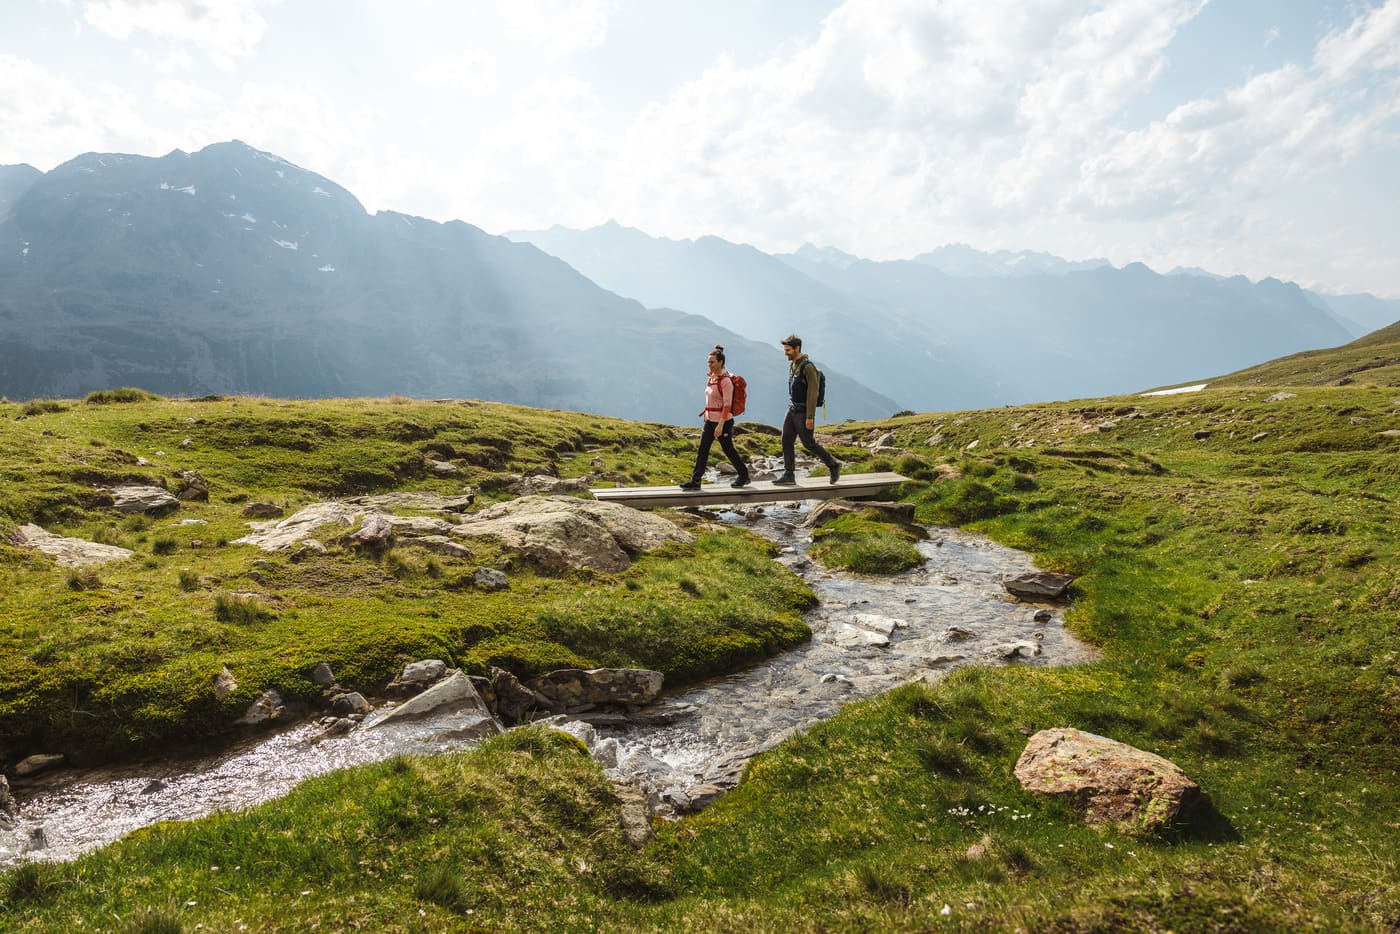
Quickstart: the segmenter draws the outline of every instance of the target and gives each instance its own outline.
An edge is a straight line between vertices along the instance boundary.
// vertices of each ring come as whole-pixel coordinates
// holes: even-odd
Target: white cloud
[[[1167,255],[1232,271],[1293,275],[1310,231],[1283,223],[1295,187],[1380,145],[1394,145],[1400,84],[1362,81],[1363,72],[1391,71],[1400,52],[1400,0],[1390,0],[1319,43],[1316,60],[1259,74],[1221,93],[1180,104],[1167,118],[1146,124],[1129,122],[1130,106],[1158,81],[1177,33],[1202,7],[1200,0],[1101,0],[1094,5],[957,0],[933,6],[908,0],[852,0],[830,16],[816,41],[748,69],[722,59],[697,79],[641,113],[626,132],[609,138],[588,134],[586,124],[530,139],[529,163],[553,165],[515,205],[545,223],[596,223],[610,216],[660,235],[685,237],[710,232],[770,249],[791,248],[807,238],[876,256],[904,256],[948,240],[1155,261]]]
[[[264,35],[268,24],[257,9],[280,0],[88,0],[84,7],[84,19],[92,26],[118,39],[125,40],[137,33],[146,33],[157,38],[200,47],[221,67],[232,67],[234,59],[252,54]]]
[[[374,147],[382,114],[368,105],[352,109],[338,108],[333,100],[313,89],[249,83],[242,86],[237,103],[225,110],[189,121],[182,130],[182,148],[193,150],[213,142],[237,138],[258,149],[268,151],[346,185],[353,192],[355,179],[340,175],[341,170]]]
[[[1400,114],[1400,93],[1367,94],[1367,85],[1357,81],[1366,70],[1400,69],[1400,0],[1393,0],[1345,29],[1327,36],[1319,43],[1312,68],[1292,64],[1253,77],[1220,96],[1186,102],[1162,120],[1135,131],[1120,134],[1101,154],[1084,159],[1083,181],[1074,198],[1076,207],[1090,213],[1119,210],[1154,214],[1196,208],[1215,198],[1234,203],[1266,197],[1322,169],[1348,161],[1372,146],[1395,138],[1385,127]]]
[[[156,98],[164,105],[179,110],[192,110],[198,108],[208,109],[219,101],[219,96],[211,90],[178,80],[166,80],[157,85],[155,90]]]
[[[483,50],[467,50],[460,53],[439,57],[416,71],[413,76],[417,81],[474,96],[489,94],[495,90],[497,65],[495,56]]]
[[[1400,68],[1400,1],[1389,0],[1383,5],[1372,9],[1364,16],[1358,17],[1348,28],[1326,36],[1318,46],[1316,64],[1330,78],[1335,80],[1362,70],[1383,70]]]
[[[144,151],[154,142],[173,138],[149,125],[139,113],[140,102],[113,86],[103,84],[91,89],[80,89],[70,81],[24,59],[0,53],[0,164],[28,162],[45,171],[82,153],[92,151]]]
[[[548,54],[559,55],[595,47],[602,44],[606,38],[610,19],[618,7],[616,0],[497,0],[497,9],[506,29],[506,34],[510,39],[539,47]]]
[[[914,237],[934,243],[996,217],[1003,226],[1056,206],[1078,182],[1080,161],[1129,103],[1153,83],[1176,30],[1200,9],[1200,1],[1101,0],[1088,9],[1072,0],[1032,4],[1003,0],[955,0],[933,6],[913,0],[851,0],[827,19],[822,34],[808,46],[755,68],[742,70],[722,61],[667,100],[642,113],[619,148],[622,160],[610,192],[639,227],[714,229],[787,246],[813,235],[887,255],[905,253]]]

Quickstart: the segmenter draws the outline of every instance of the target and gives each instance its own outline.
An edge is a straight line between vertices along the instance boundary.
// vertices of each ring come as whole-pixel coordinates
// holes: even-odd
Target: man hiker
[[[772,482],[776,485],[795,485],[795,440],[800,437],[805,449],[823,462],[830,472],[829,482],[835,484],[839,478],[841,465],[830,453],[817,442],[814,435],[815,413],[818,399],[820,374],[807,355],[802,352],[802,339],[794,334],[783,339],[781,343],[784,353],[790,364],[788,385],[789,389],[789,407],[784,420],[782,435],[782,447],[784,466],[784,473]]]

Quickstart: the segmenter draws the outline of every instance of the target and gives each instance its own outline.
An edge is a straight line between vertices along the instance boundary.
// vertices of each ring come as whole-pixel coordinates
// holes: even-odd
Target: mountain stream
[[[807,616],[812,640],[751,668],[670,693],[629,720],[617,716],[561,725],[585,740],[612,777],[641,786],[655,811],[673,815],[701,806],[736,783],[747,760],[797,732],[832,716],[844,704],[910,681],[935,680],[963,665],[1073,665],[1093,658],[1093,651],[1063,628],[1062,605],[1024,603],[1007,596],[1001,583],[1005,577],[1035,570],[1029,556],[960,530],[935,527],[918,547],[926,562],[900,575],[877,577],[827,570],[807,556],[809,532],[801,527],[811,502],[710,512],[722,521],[746,526],[774,540],[783,551],[778,559],[806,579],[821,601]],[[384,711],[376,710],[359,729],[333,738],[314,720],[210,754],[87,769],[65,769],[14,782],[19,816],[8,823],[0,814],[0,867],[34,859],[66,860],[159,821],[192,819],[220,811],[241,810],[278,797],[309,777],[402,754],[428,754],[474,745],[479,739],[451,715],[365,730]]]

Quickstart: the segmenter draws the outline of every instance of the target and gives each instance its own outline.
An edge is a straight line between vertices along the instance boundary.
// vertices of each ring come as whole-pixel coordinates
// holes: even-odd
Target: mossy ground
[[[924,535],[922,527],[905,528],[874,510],[865,510],[860,513],[842,516],[821,526],[813,532],[812,556],[827,566],[871,574],[894,574],[920,565],[924,561],[915,544]]]
[[[373,695],[409,660],[435,656],[478,674],[497,664],[525,678],[558,667],[610,665],[656,667],[671,686],[734,668],[808,638],[801,614],[814,597],[801,580],[772,561],[768,543],[743,532],[699,529],[696,545],[658,550],[619,573],[540,574],[517,556],[477,541],[468,560],[406,548],[376,551],[352,547],[343,528],[318,530],[331,552],[299,561],[229,542],[249,531],[242,504],[258,500],[284,504],[288,512],[328,497],[389,491],[480,492],[482,505],[503,497],[510,473],[542,467],[567,475],[667,477],[689,467],[694,442],[674,428],[491,404],[355,400],[308,402],[251,399],[168,401],[117,391],[90,402],[0,405],[0,754],[12,763],[32,752],[64,752],[77,761],[130,754],[221,733],[269,686],[290,701],[315,702],[321,691],[309,678],[316,662],[328,662],[344,686]],[[211,486],[211,498],[160,518],[119,516],[104,505],[103,487],[129,482],[173,486],[183,470],[198,470]],[[25,523],[134,550],[133,559],[69,572],[44,556],[9,543],[8,532]],[[477,568],[508,568],[510,589],[488,594],[470,584]],[[220,702],[213,697],[213,678],[227,665],[240,688]],[[461,473],[438,479],[427,464],[447,460]]]
[[[152,908],[182,930],[305,930],[313,921],[334,929],[899,930],[1174,931],[1393,930],[1400,926],[1400,548],[1400,440],[1400,399],[1393,390],[1352,387],[1297,389],[1294,399],[1267,402],[1277,387],[1213,390],[1191,395],[1038,405],[843,426],[853,440],[892,431],[904,458],[851,464],[854,470],[896,468],[916,479],[900,491],[924,520],[962,524],[1034,553],[1043,567],[1077,574],[1066,624],[1104,649],[1101,661],[1073,668],[964,669],[936,687],[906,687],[867,701],[754,761],[741,787],[699,815],[665,827],[640,856],[620,847],[615,810],[595,767],[567,743],[546,737],[511,739],[474,752],[329,776],[253,813],[152,829],[79,862],[4,877],[9,924],[19,930],[115,927]],[[1202,784],[1211,803],[1165,836],[1142,838],[1085,828],[1065,806],[1026,795],[1011,774],[1029,732],[1057,725],[1084,728],[1166,755]],[[636,439],[642,464],[685,458],[661,433]],[[226,878],[230,862],[244,873],[261,858],[257,881]],[[501,774],[502,798],[478,790]]]

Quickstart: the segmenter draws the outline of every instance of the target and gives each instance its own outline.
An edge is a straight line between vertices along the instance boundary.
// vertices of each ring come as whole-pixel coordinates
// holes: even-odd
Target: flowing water
[[[748,759],[796,732],[832,716],[843,704],[913,680],[935,680],[960,665],[1067,665],[1089,660],[1093,651],[1064,630],[1061,606],[1024,604],[1006,596],[1001,579],[1035,569],[1028,555],[957,530],[934,528],[918,548],[926,559],[922,567],[893,577],[874,577],[827,571],[807,557],[809,533],[800,527],[810,504],[797,503],[719,514],[722,521],[747,525],[782,545],[780,560],[808,580],[822,602],[806,616],[813,639],[758,666],[667,695],[632,722],[605,717],[566,726],[586,740],[611,776],[641,785],[662,814],[686,811],[734,784]],[[32,859],[69,859],[149,824],[247,808],[283,795],[305,778],[398,755],[432,753],[476,744],[480,734],[464,728],[459,714],[366,729],[381,712],[347,735],[330,738],[313,722],[208,755],[92,769],[59,771],[16,782],[19,817],[0,824],[0,867]]]

